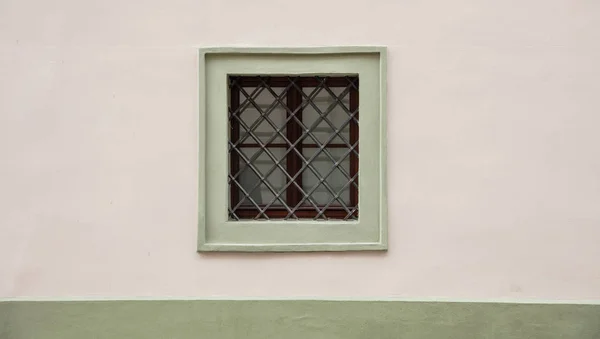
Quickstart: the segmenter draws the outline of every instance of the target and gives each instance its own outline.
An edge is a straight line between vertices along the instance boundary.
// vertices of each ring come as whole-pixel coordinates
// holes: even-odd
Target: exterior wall
[[[0,5],[0,297],[266,296],[359,297],[381,296],[492,299],[600,299],[600,114],[600,2],[579,0],[483,1],[303,1],[295,6],[279,1],[62,1],[4,0]],[[198,46],[234,46],[388,45],[388,113],[389,251],[385,253],[320,254],[196,254]],[[286,17],[296,18],[297,23],[285,24]]]

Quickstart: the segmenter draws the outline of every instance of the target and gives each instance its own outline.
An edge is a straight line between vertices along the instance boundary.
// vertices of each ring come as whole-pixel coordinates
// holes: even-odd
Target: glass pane
[[[350,179],[338,168],[333,169],[334,163],[328,156],[321,152],[311,163],[318,173],[319,177],[323,177],[331,171],[333,171],[325,180],[331,190],[336,193],[340,192],[339,197],[347,207],[350,205],[350,184],[346,185]],[[323,184],[319,184],[319,179],[312,170],[306,169],[302,174],[303,185],[306,192],[314,191],[311,195],[312,200],[318,205],[327,205],[335,196]],[[329,149],[327,150],[337,162],[349,150],[343,149]],[[339,166],[349,175],[350,163],[349,156],[346,156]],[[317,150],[315,149],[304,149],[303,154],[308,159],[312,157]],[[340,202],[336,200],[329,206],[341,206]],[[319,186],[314,189],[317,184]],[[307,201],[305,204],[309,204]]]
[[[275,131],[279,129],[284,136],[286,132],[285,126],[286,110],[267,89],[263,89],[260,93],[254,100],[256,106],[249,101],[244,94],[240,93],[240,100],[241,110],[240,119],[250,128],[253,124],[257,124],[256,128],[252,131],[253,135],[263,143],[267,142],[273,135],[278,134],[272,142],[277,143],[281,143],[285,140]],[[244,144],[254,144],[258,142],[250,136],[243,141]],[[242,126],[240,126],[240,138],[244,138],[249,132]],[[256,88],[248,87],[243,87],[244,91],[249,95],[253,93]],[[282,94],[283,88],[271,88],[278,95]],[[263,114],[266,114],[273,125],[263,118]],[[281,101],[285,104],[285,96]],[[260,108],[260,112],[256,107]]]
[[[307,105],[303,110],[302,116],[304,125],[309,128],[319,120],[321,120],[311,133],[321,144],[325,143],[334,133],[333,127],[338,130],[349,117],[347,113],[324,88],[314,97],[313,105],[305,103],[308,99],[304,98],[303,105]],[[349,142],[349,125],[348,124],[342,129],[340,134]],[[345,88],[329,88],[333,93],[338,96],[343,92]],[[349,108],[349,96],[347,93],[341,101],[348,110]],[[321,119],[321,115],[314,106],[324,115],[330,109],[332,110],[326,117],[332,125]],[[308,96],[314,91],[314,87],[303,88],[304,93]],[[338,135],[329,143],[345,143]],[[308,137],[303,140],[304,143],[315,144],[314,138]]]
[[[246,165],[242,159],[240,162],[241,164],[240,169],[241,173],[238,181],[242,187],[257,204],[262,205],[270,203],[275,197],[274,191],[278,193],[282,190],[286,183],[286,177],[282,170],[275,165],[275,162],[264,150],[252,163],[260,173],[260,177],[256,172]],[[268,150],[276,160],[281,160],[286,149],[280,148],[269,148]],[[261,148],[242,148],[241,152],[250,160]],[[240,199],[243,199],[243,205],[250,205],[254,206],[250,200],[246,198],[244,194],[240,188]],[[286,162],[284,158],[280,163],[282,169],[286,169]],[[282,202],[276,199],[273,205],[281,206]],[[254,191],[250,192],[251,189],[260,182],[262,182]],[[266,178],[266,183],[259,180],[261,175]],[[285,200],[285,192],[280,197]],[[267,182],[273,190],[270,190],[266,184]]]

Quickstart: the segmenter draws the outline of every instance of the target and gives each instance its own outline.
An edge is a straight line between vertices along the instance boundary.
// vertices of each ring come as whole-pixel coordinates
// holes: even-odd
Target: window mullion
[[[301,106],[302,102],[301,88],[301,84],[297,83],[298,87],[294,86],[288,90],[287,97],[287,106],[289,110],[286,112],[288,118],[294,113],[298,120],[302,121],[302,110]],[[286,164],[287,171],[292,178],[301,170],[303,162],[300,156],[302,153],[302,143],[300,142],[294,146],[298,152],[291,151],[287,153]],[[289,185],[286,191],[286,198],[288,206],[296,206],[300,201],[302,197],[302,194],[298,187],[302,187],[302,176],[298,175],[295,180],[297,185]],[[286,136],[290,143],[287,148],[292,147],[302,135],[302,128],[294,118],[288,120],[286,127]]]

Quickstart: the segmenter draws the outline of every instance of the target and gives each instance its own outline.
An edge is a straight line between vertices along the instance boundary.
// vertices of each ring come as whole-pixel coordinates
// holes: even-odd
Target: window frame
[[[230,75],[228,80],[236,84],[229,87],[230,118],[231,132],[230,140],[235,144],[238,140],[241,132],[238,109],[241,103],[241,94],[240,87],[249,87],[258,86],[262,83],[272,88],[286,88],[291,83],[286,77],[278,76],[261,79],[253,76],[242,76]],[[359,97],[359,80],[357,75],[345,77],[330,77],[323,79],[323,83],[330,89],[350,87],[347,94],[349,111],[355,112],[354,117],[348,121],[348,132],[349,144],[343,143],[330,143],[325,146],[326,149],[339,148],[346,148],[350,145],[355,145],[358,141],[359,123],[358,101]],[[282,99],[290,111],[299,110],[295,115],[299,120],[303,120],[303,110],[298,107],[302,105],[303,98],[300,92],[302,88],[319,86],[319,82],[313,77],[301,76],[293,80],[297,86],[291,87]],[[327,218],[343,220],[350,215],[354,218],[358,217],[358,176],[349,184],[349,202],[345,207],[357,209],[347,213],[343,206],[329,205],[323,214]],[[303,162],[298,154],[302,154],[303,148],[314,148],[319,146],[313,142],[302,142],[295,145],[296,152],[287,151],[285,158],[287,173],[292,176],[301,171]],[[295,184],[288,186],[282,196],[287,206],[293,208],[299,204],[303,196],[298,187],[307,190],[303,185],[302,174],[294,180]],[[294,144],[303,134],[301,125],[291,118],[286,125],[286,138]],[[235,214],[242,220],[251,220],[260,214],[256,206],[250,204],[236,207]],[[352,179],[358,173],[358,156],[359,148],[358,143],[348,155],[349,169],[349,175]],[[262,212],[270,218],[285,217],[288,213],[286,206],[272,205]],[[229,166],[230,174],[238,174],[240,167],[240,153],[233,149],[230,153]],[[305,218],[313,218],[319,213],[312,207],[299,207],[293,215]],[[240,201],[238,185],[230,182],[230,207],[237,206]],[[282,148],[287,150],[289,145],[285,143],[269,143],[265,148]],[[255,148],[261,147],[257,142],[240,144],[235,148],[240,149],[248,147]],[[233,117],[238,114],[238,118]]]
[[[199,165],[198,251],[255,252],[387,250],[386,130],[386,47],[359,47],[250,48],[245,47],[201,48],[199,52]],[[358,202],[360,214],[357,221],[270,220],[250,221],[229,221],[227,211],[229,192],[227,180],[229,157],[227,150],[227,110],[227,75],[307,75],[340,76],[357,74],[361,82],[359,108],[361,112],[360,145],[364,155],[359,156],[360,177]]]

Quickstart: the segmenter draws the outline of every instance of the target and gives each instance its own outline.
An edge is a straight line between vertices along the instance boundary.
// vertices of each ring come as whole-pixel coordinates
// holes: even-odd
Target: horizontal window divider
[[[264,148],[262,147],[271,148],[289,148],[289,145],[285,143],[278,143],[260,144],[255,143],[251,144],[240,144],[235,147],[242,148]],[[339,144],[329,144],[325,145],[325,148],[344,148],[348,149],[352,147],[347,144]],[[323,145],[311,144],[302,144],[302,148],[319,148]]]

